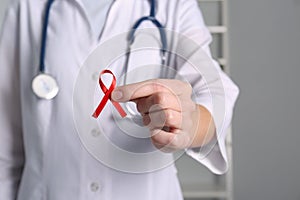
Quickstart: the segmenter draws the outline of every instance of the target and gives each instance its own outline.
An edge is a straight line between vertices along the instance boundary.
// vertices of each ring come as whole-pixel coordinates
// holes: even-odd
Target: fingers
[[[190,140],[188,131],[192,126],[191,114],[195,108],[195,104],[191,99],[192,89],[190,84],[188,83],[177,80],[159,79],[155,79],[133,84],[131,84],[119,87],[114,90],[111,97],[113,101],[122,102],[133,101],[137,104],[137,108],[143,117],[143,124],[150,128],[152,142],[155,146],[163,151],[172,151],[178,149],[182,149],[187,147]],[[182,122],[184,118],[184,124]]]
[[[168,127],[170,130],[170,132],[175,129],[181,129],[182,121],[182,113],[180,112],[169,109],[164,109],[166,110],[155,111],[157,112],[151,112],[147,114],[143,115],[143,122],[145,126],[149,127],[150,130],[159,129],[163,129],[164,127]]]
[[[180,112],[181,110],[181,106],[178,97],[171,93],[161,92],[159,92],[148,97],[137,99],[139,100],[135,100],[135,101],[137,105],[137,109],[142,115],[144,114],[148,114],[150,111],[151,109],[151,112],[154,112],[165,109],[171,109]]]
[[[188,135],[178,130],[174,133],[170,133],[163,130],[156,129],[151,132],[151,135],[152,133],[151,140],[152,142],[155,147],[165,152],[174,151],[174,150],[187,148],[190,144],[189,145],[190,140],[188,137]]]
[[[163,92],[173,93],[178,96],[182,94],[184,92],[191,92],[191,87],[188,83],[177,80],[161,79],[152,79],[154,80],[149,80],[142,82],[121,86],[115,89],[112,94],[112,99],[115,101],[121,102],[125,102],[145,97],[150,96],[153,94]]]
[[[166,132],[162,130],[157,129],[152,131],[152,135],[151,140],[153,144],[156,148],[161,150],[162,151],[166,152],[170,152],[176,149],[175,146],[177,142],[176,139],[177,141],[176,135],[172,133]]]

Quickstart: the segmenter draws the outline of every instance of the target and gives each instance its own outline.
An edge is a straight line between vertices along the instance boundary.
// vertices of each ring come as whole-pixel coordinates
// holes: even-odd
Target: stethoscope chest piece
[[[43,99],[50,100],[56,97],[59,91],[59,89],[56,79],[51,76],[47,74],[41,73],[40,73],[33,79],[32,84],[32,89],[35,95],[40,98]]]

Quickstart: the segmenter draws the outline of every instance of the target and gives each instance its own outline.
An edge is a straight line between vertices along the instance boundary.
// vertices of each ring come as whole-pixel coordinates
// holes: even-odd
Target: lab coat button
[[[91,134],[93,135],[91,136],[97,137],[101,134],[100,130],[96,129],[92,129]]]
[[[100,185],[98,183],[94,182],[92,184],[91,182],[90,188],[92,192],[96,192],[100,189]]]
[[[99,74],[101,73],[98,72],[94,72],[92,75],[92,80],[94,81],[98,81],[99,79]]]

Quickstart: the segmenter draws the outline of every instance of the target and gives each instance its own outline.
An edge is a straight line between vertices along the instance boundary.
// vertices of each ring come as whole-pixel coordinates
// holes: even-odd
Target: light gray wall
[[[0,25],[2,25],[2,22],[4,14],[7,4],[9,0],[0,0]]]
[[[300,0],[229,0],[230,6],[230,25],[231,65],[232,78],[240,85],[241,95],[236,110],[234,122],[234,172],[235,200],[280,200],[284,199],[295,200],[300,198],[300,90]]]

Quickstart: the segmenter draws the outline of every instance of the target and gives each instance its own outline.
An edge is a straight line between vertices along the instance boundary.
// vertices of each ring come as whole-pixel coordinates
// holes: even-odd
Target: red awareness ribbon
[[[123,118],[127,115],[126,113],[118,102],[112,101],[111,97],[111,93],[112,93],[116,86],[116,79],[113,73],[109,70],[104,70],[100,73],[99,82],[100,88],[101,88],[105,95],[103,98],[95,111],[92,116],[95,118],[99,118],[98,117],[109,100],[110,100],[121,116]],[[111,85],[108,90],[102,81],[101,76],[104,74],[108,74],[108,73],[112,75],[113,77],[113,79]]]

